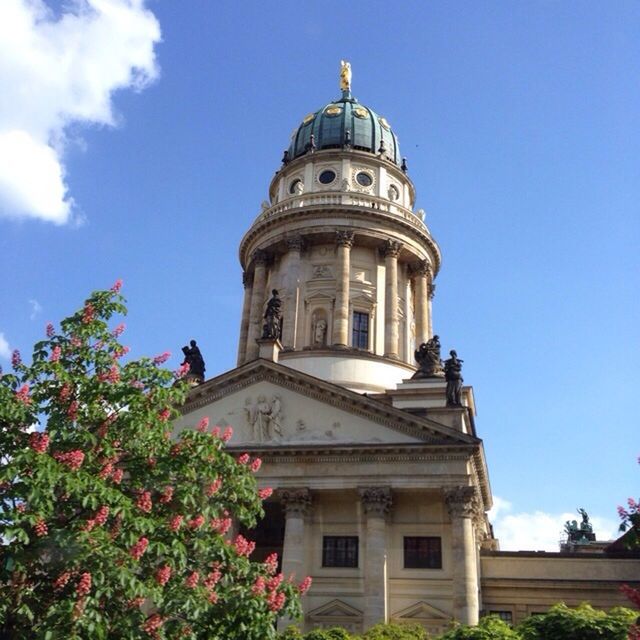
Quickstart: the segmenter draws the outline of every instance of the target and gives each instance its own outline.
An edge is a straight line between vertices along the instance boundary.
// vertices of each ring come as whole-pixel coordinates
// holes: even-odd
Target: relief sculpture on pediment
[[[278,441],[282,440],[282,403],[279,395],[274,395],[269,401],[265,395],[260,395],[255,403],[250,397],[246,398],[244,407],[246,419],[251,430],[251,437],[252,441],[263,443],[263,442]]]

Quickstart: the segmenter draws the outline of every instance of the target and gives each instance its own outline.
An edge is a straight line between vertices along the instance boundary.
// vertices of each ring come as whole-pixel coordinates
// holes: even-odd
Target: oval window
[[[356,177],[357,182],[362,186],[367,187],[372,185],[373,179],[370,174],[362,171],[357,174]]]
[[[325,170],[320,173],[318,177],[318,181],[322,184],[331,184],[336,178],[336,173],[331,170]]]
[[[297,185],[302,185],[302,181],[299,179],[295,179],[291,184],[289,188],[289,192],[290,194],[294,194],[298,192],[299,186]]]

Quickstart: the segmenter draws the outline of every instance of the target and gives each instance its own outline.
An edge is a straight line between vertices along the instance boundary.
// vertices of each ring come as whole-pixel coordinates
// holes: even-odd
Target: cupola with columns
[[[295,130],[290,145],[269,187],[269,198],[240,243],[240,260],[243,268],[245,292],[238,355],[238,365],[259,358],[264,312],[273,288],[283,300],[279,360],[290,367],[360,392],[379,392],[394,386],[414,373],[414,347],[432,337],[431,306],[434,278],[440,266],[440,251],[424,221],[424,213],[414,211],[415,188],[407,173],[406,160],[400,157],[397,138],[386,119],[360,103],[351,95],[350,66],[343,62],[341,77],[342,97],[305,117]]]

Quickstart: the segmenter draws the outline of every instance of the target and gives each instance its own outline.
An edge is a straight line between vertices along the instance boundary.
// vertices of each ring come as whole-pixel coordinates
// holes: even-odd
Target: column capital
[[[266,251],[262,249],[257,249],[251,254],[251,258],[255,265],[265,265],[268,259],[268,255]]]
[[[433,273],[432,268],[430,264],[427,260],[423,260],[416,262],[411,265],[411,271],[412,275],[423,276],[428,276],[431,280]]]
[[[444,490],[445,501],[451,517],[474,518],[479,513],[480,506],[476,488],[472,486],[456,486],[458,487],[446,488]]]
[[[247,271],[243,271],[242,276],[242,280],[243,286],[245,289],[252,285],[252,279],[250,275]]]
[[[435,294],[436,286],[433,282],[429,282],[428,285],[428,295],[429,299],[433,299],[433,298]]]
[[[336,232],[336,244],[339,246],[349,247],[349,248],[353,245],[354,241],[354,232],[350,231],[344,231],[340,230]]]
[[[399,242],[394,240],[388,239],[383,244],[381,250],[384,257],[393,257],[397,258],[402,248],[402,244]]]
[[[311,507],[312,500],[310,492],[308,488],[297,488],[293,489],[281,489],[278,494],[286,515],[296,515],[303,516],[307,514]]]
[[[370,487],[359,489],[360,498],[364,508],[365,513],[380,516],[384,516],[390,511],[392,504],[392,493],[390,487]]]
[[[286,243],[289,251],[301,251],[303,247],[304,242],[302,236],[299,234],[294,234],[286,237]]]

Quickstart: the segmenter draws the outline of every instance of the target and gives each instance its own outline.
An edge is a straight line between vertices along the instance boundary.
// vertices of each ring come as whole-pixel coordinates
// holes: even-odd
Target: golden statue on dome
[[[340,86],[341,90],[346,92],[350,91],[351,87],[351,81],[352,77],[351,66],[348,61],[341,60],[340,82]]]

